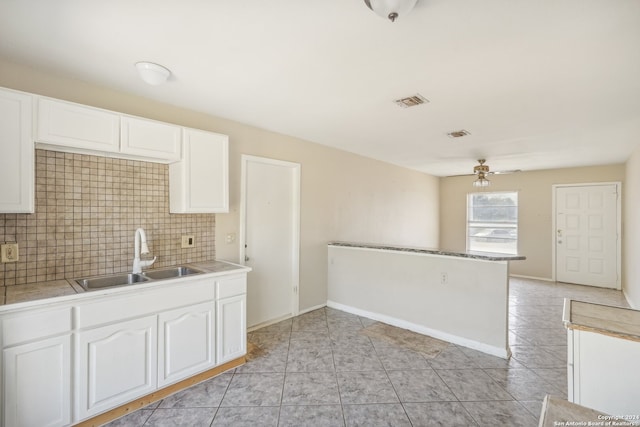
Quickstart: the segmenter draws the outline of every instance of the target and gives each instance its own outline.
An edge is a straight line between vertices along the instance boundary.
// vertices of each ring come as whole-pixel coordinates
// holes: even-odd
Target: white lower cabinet
[[[217,348],[217,359],[218,365],[245,355],[246,349],[246,274],[221,278],[216,281],[216,287],[217,339],[218,343]]]
[[[199,372],[215,366],[215,332],[214,323],[215,315],[213,302],[206,303],[165,312],[159,315],[159,370],[158,385],[162,386],[179,381]]]
[[[71,424],[71,335],[67,334],[5,349],[3,353],[4,413],[3,419],[5,427],[29,427],[33,426],[44,427],[63,426]]]
[[[155,391],[157,387],[157,316],[154,315],[84,331],[78,333],[79,353],[80,357],[79,364],[80,374],[78,419],[83,419],[94,415]]]
[[[568,401],[605,413],[615,415],[640,415],[640,370],[637,365],[640,358],[640,342],[613,335],[607,335],[596,331],[574,330],[569,329],[568,334]]]
[[[217,353],[217,362],[221,364],[245,355],[246,353],[246,294],[236,296],[218,300],[216,304],[217,319],[216,323],[217,327],[218,342]]]
[[[0,427],[66,426],[78,423],[157,391],[162,388],[243,356],[246,352],[246,270],[241,274],[228,274],[211,277],[196,276],[140,289],[103,295],[86,293],[86,297],[30,308],[18,307],[15,311],[0,307]]]

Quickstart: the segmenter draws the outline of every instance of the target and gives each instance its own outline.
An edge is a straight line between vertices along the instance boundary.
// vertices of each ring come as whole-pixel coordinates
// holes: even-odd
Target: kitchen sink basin
[[[167,269],[146,271],[142,274],[147,278],[157,280],[175,278],[197,274],[204,273],[201,270],[190,267],[181,266]]]
[[[104,288],[136,284],[146,282],[152,282],[156,280],[170,279],[204,273],[203,271],[195,268],[183,266],[149,271],[140,274],[134,273],[123,273],[99,277],[78,279],[75,281],[87,291],[95,290]]]
[[[120,274],[103,277],[89,278],[77,279],[76,282],[83,287],[86,291],[110,287],[135,284],[148,281],[148,278],[140,274],[127,273],[129,274]]]

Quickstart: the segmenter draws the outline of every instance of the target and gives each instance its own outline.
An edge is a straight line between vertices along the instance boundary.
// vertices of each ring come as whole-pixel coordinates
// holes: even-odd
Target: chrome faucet
[[[135,232],[134,241],[134,256],[132,273],[141,273],[143,267],[147,267],[152,265],[156,261],[157,257],[155,257],[151,260],[146,260],[142,261],[140,258],[140,254],[148,254],[149,250],[146,239],[146,234],[142,228],[138,228]]]

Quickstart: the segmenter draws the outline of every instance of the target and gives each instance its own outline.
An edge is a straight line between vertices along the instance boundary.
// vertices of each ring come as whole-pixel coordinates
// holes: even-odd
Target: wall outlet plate
[[[19,258],[19,249],[17,243],[6,243],[1,245],[0,246],[0,261],[3,263],[13,262],[17,262]]]
[[[193,235],[183,235],[181,239],[181,248],[190,248],[195,246],[195,240]]]

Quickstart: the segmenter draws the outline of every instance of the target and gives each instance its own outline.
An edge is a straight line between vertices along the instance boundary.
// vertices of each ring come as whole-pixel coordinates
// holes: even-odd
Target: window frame
[[[512,255],[517,255],[519,246],[519,223],[520,217],[519,212],[520,202],[519,191],[515,190],[504,190],[502,191],[480,191],[467,193],[466,206],[466,222],[465,226],[466,244],[466,251],[469,252],[498,253]],[[470,203],[474,195],[480,195],[482,194],[515,194],[516,202],[515,206],[516,210],[516,214],[515,227],[495,227],[498,228],[507,228],[516,230],[516,234],[515,239],[508,239],[511,240],[515,240],[515,252],[509,251],[491,251],[475,249],[471,249],[471,242],[470,229],[474,227],[470,224],[470,213],[471,215]]]

